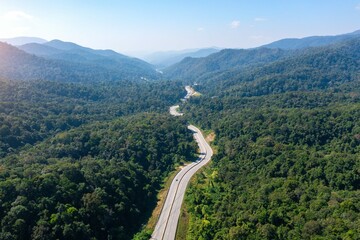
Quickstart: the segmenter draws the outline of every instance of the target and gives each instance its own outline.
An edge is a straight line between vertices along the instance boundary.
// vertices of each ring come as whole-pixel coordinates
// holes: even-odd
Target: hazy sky
[[[190,0],[61,0],[0,0],[0,38],[20,36],[35,36],[44,38],[48,40],[57,39],[74,42],[93,48],[109,48],[122,52],[170,50],[215,46],[230,48],[246,48],[256,46],[286,37],[301,37],[313,35],[332,35],[350,32],[360,29],[360,0]]]

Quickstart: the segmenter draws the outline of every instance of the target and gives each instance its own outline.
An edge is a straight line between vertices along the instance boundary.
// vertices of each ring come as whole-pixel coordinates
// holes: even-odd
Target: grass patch
[[[213,151],[213,153],[215,156],[218,152],[218,149],[216,145],[215,146],[214,141],[216,137],[216,136],[215,132],[212,130],[204,130],[203,132],[202,130],[203,136],[204,134],[205,139],[211,147]]]
[[[186,240],[186,236],[188,231],[189,223],[189,214],[187,208],[186,201],[184,201],[182,205],[181,211],[180,215],[177,229],[175,239],[178,240]]]
[[[205,139],[209,144],[215,140],[216,135],[214,131],[207,131],[209,132],[205,133],[206,135]]]
[[[186,193],[185,191],[185,196],[181,209],[176,235],[175,239],[178,240],[186,240],[187,235],[189,228],[190,215],[188,211],[188,208],[186,198]],[[202,132],[205,137],[205,139],[211,146],[213,150],[214,154],[216,154],[217,150],[216,145],[215,147],[212,143],[215,139],[216,135],[213,130],[204,130]],[[188,191],[188,189],[192,187],[193,183],[197,181],[197,178],[201,175],[207,176],[206,175],[206,170],[211,166],[211,162],[198,171],[190,181],[186,191]]]
[[[190,223],[191,214],[189,213],[187,203],[187,191],[194,186],[195,182],[199,187],[199,179],[203,179],[203,181],[200,185],[207,185],[209,180],[208,176],[210,175],[209,170],[211,167],[212,162],[209,162],[209,163],[199,170],[190,181],[185,193],[185,197],[182,205],[177,229],[175,239],[178,240],[186,240],[188,234]]]

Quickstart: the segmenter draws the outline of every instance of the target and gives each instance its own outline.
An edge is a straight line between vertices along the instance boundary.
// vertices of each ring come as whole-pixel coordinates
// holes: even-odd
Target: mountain
[[[219,52],[221,50],[218,48],[205,48],[201,49],[189,49],[180,51],[158,52],[149,55],[144,57],[144,60],[160,68],[168,67],[169,66],[179,62],[184,59],[188,57],[198,58],[203,57],[205,57],[213,53]]]
[[[313,50],[307,50],[307,48],[323,47],[360,38],[360,30],[352,33],[335,36],[329,36],[319,37],[315,36],[301,39],[284,39],[258,48],[248,49],[225,49],[221,51],[202,58],[186,58],[180,62],[168,67],[163,70],[165,77],[172,79],[174,78],[179,79],[198,82],[202,79],[211,78],[217,78],[222,73],[227,71],[232,72],[240,72],[245,68],[258,66],[284,59],[290,56],[296,56],[303,53],[303,51],[307,51],[311,52]]]
[[[8,38],[0,39],[1,42],[5,42],[7,43],[15,46],[22,45],[30,43],[37,43],[42,44],[47,42],[47,40],[41,38],[33,37],[16,37],[14,38]]]
[[[51,47],[43,44],[35,43],[29,43],[16,47],[30,54],[32,54],[40,56],[47,56],[55,54],[61,53],[62,51],[56,48]]]
[[[360,35],[360,30],[356,30],[356,31],[346,34],[347,35]]]
[[[360,69],[360,38],[358,38],[322,47],[305,49],[287,57],[260,65],[254,65],[243,68],[234,68],[217,72],[207,75],[203,75],[196,80],[201,86],[204,91],[215,95],[219,95],[256,96],[297,91],[307,91],[336,88],[348,83],[357,82]]]
[[[85,49],[90,50],[90,48],[86,48],[74,43],[70,42],[66,42],[59,40],[54,40],[44,43],[44,45],[48,46],[61,50],[68,50],[81,49]]]
[[[211,54],[207,57],[199,58],[193,58],[189,57],[176,64],[164,69],[164,76],[170,78],[174,78],[188,80],[195,80],[200,77],[204,75],[210,75],[215,72],[227,70],[233,68],[242,68],[247,66],[266,63],[277,60],[286,56],[291,53],[288,51],[278,49],[258,48],[256,49],[224,49],[219,52]]]
[[[354,38],[360,37],[360,30],[354,32],[346,34],[339,35],[333,36],[314,36],[302,38],[293,38],[283,39],[263,46],[263,47],[270,48],[291,49],[302,49],[310,47],[315,47],[328,45],[347,40]]]
[[[42,44],[33,43],[20,46],[18,48],[28,53],[43,57],[47,59],[56,60],[60,60],[73,63],[96,66],[116,72],[120,72],[129,76],[136,78],[156,79],[160,76],[151,65],[139,59],[126,56],[111,50],[96,50],[78,45],[74,43],[57,40],[53,40]]]
[[[159,75],[148,64],[144,64],[145,68],[140,67],[142,63],[140,60],[136,60],[127,62],[123,59],[123,64],[107,58],[108,62],[101,60],[97,63],[96,61],[68,61],[46,58],[27,53],[11,45],[0,42],[0,77],[12,80],[51,80],[67,82],[82,82],[115,81],[143,81],[144,78],[150,79],[154,79]],[[136,65],[138,61],[140,61],[140,64]]]
[[[50,47],[62,51],[59,53],[64,53],[77,54],[86,56],[86,54],[91,55],[96,55],[104,57],[110,57],[116,59],[121,59],[134,60],[138,62],[142,62],[148,65],[150,65],[141,60],[136,58],[132,58],[122,54],[116,52],[112,50],[95,50],[90,48],[84,47],[74,43],[70,42],[66,42],[59,40],[54,40],[41,44],[46,47]],[[72,60],[70,59],[66,59],[66,58],[63,60]],[[49,54],[50,58],[53,55]]]

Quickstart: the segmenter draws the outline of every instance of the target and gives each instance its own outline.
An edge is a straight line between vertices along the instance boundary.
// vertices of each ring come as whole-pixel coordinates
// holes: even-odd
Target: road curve
[[[183,116],[183,113],[181,113],[177,111],[179,107],[179,105],[174,105],[176,106],[171,106],[169,109],[170,114],[173,116]]]
[[[213,153],[211,148],[204,138],[200,130],[193,125],[189,125],[188,129],[192,131],[195,139],[199,145],[200,151],[199,159],[197,161],[187,165],[176,175],[172,182],[168,192],[166,200],[163,207],[159,218],[154,231],[152,235],[151,239],[162,240],[171,240],[175,239],[176,232],[182,203],[185,194],[186,188],[191,178],[198,170],[209,162]]]

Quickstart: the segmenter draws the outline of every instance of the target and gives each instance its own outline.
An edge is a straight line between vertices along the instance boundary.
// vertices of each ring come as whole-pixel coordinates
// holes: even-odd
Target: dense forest
[[[209,82],[209,80],[216,81],[221,85],[226,85],[229,78],[238,80],[240,79],[248,81],[264,77],[264,72],[266,72],[265,76],[283,72],[287,72],[294,69],[294,65],[308,63],[308,65],[313,68],[327,60],[326,64],[333,65],[339,50],[335,52],[334,49],[344,45],[348,45],[347,50],[352,49],[354,54],[358,54],[354,42],[359,41],[360,32],[357,31],[353,33],[335,36],[313,37],[298,39],[286,39],[256,48],[248,49],[225,49],[207,57],[197,58],[186,58],[180,62],[164,69],[165,76],[174,79],[181,79],[189,83],[196,82]],[[273,66],[274,72],[268,72],[264,66],[269,64]],[[303,55],[308,55],[307,59],[302,59],[302,63],[297,63],[299,57],[303,58]],[[348,60],[346,58],[342,58],[343,64]],[[323,56],[315,56],[321,52],[323,52]],[[303,73],[303,75],[308,75],[309,71]],[[245,71],[246,77],[241,77]],[[313,58],[313,62],[307,61]],[[314,62],[314,65],[309,64]],[[286,79],[291,81],[291,78]]]
[[[130,239],[132,235],[138,231],[156,205],[156,195],[162,186],[162,182],[175,167],[195,158],[196,145],[192,140],[192,134],[186,129],[186,122],[171,118],[167,113],[168,107],[184,95],[186,90],[177,82],[130,83],[118,82],[84,84],[47,81],[17,81],[1,80],[0,85],[0,155],[0,239]]]
[[[0,42],[0,239],[131,239],[143,228],[156,205],[157,194],[164,186],[164,179],[182,163],[196,159],[197,146],[186,126],[190,122],[215,135],[213,146],[216,153],[211,164],[199,173],[190,185],[185,199],[184,218],[186,239],[359,239],[360,233],[360,74],[360,39],[353,36],[328,40],[333,44],[316,47],[317,39],[299,40],[300,49],[259,48],[246,50],[224,50],[199,59],[189,58],[164,70],[163,81],[152,67],[132,58],[150,72],[151,80],[131,72],[126,64],[121,66],[119,58],[129,60],[110,51],[100,51],[58,41],[42,46],[27,46],[27,51],[52,52],[51,56],[35,56]],[[194,88],[201,93],[180,105],[185,117],[173,118],[167,112],[169,107],[185,96],[184,84],[195,83]],[[144,237],[141,232],[136,238]]]
[[[4,156],[28,144],[33,144],[55,134],[89,122],[110,120],[118,117],[141,112],[166,112],[169,105],[176,101],[186,93],[179,83],[173,82],[139,83],[109,83],[83,84],[59,83],[46,81],[26,82],[0,81],[0,117],[1,121],[0,134],[0,156]]]
[[[118,54],[114,52],[98,51],[81,47],[76,44],[77,48],[56,54],[55,56],[47,56],[30,54],[11,45],[0,42],[0,77],[5,79],[26,81],[41,80],[68,82],[132,82],[141,82],[145,80],[151,80],[158,79],[159,75],[151,65],[141,61],[127,57],[122,57]]]
[[[163,71],[166,77],[177,79],[184,79],[194,81],[198,81],[202,77],[207,77],[222,71],[226,71],[234,68],[241,69],[251,66],[257,66],[278,60],[292,54],[294,51],[286,51],[279,49],[259,48],[254,49],[225,49],[204,58],[186,58],[179,63],[170,66]]]
[[[194,182],[187,197],[188,208],[191,216],[188,239],[309,239],[316,236],[324,236],[320,239],[352,239],[360,234],[359,224],[360,214],[360,169],[359,160],[360,140],[359,103],[311,108],[283,108],[273,107],[245,108],[232,114],[228,114],[220,119],[213,119],[213,128],[216,134],[218,154],[213,160],[213,164]]]
[[[66,42],[59,40],[53,40],[42,44],[36,43],[24,44],[26,45],[18,46],[18,48],[30,54],[42,57],[46,59],[59,60],[70,62],[75,65],[80,64],[85,64],[100,67],[104,70],[109,70],[118,75],[122,76],[122,79],[126,77],[134,80],[143,77],[154,80],[158,78],[159,73],[157,73],[152,65],[139,59],[127,56],[111,50],[96,50],[89,48],[80,46],[80,45],[70,42]]]
[[[257,96],[294,91],[309,91],[323,89],[335,89],[346,83],[353,82],[359,78],[359,68],[360,38],[355,39],[323,47],[306,49],[301,51],[297,51],[293,54],[284,59],[280,59],[261,66],[249,66],[244,69],[233,68],[208,75],[204,75],[196,80],[200,85],[198,89],[214,96],[233,95],[240,96]]]
[[[170,117],[156,114],[141,114],[131,117],[126,117],[106,123],[94,123],[57,134],[41,143],[23,150],[18,155],[11,155],[1,160],[0,183],[0,192],[1,206],[0,212],[1,226],[0,239],[129,239],[133,233],[139,229],[140,225],[156,204],[156,191],[160,189],[161,183],[167,174],[174,169],[175,165],[193,159],[196,147],[192,141],[192,135],[187,129],[185,124],[179,120],[175,120]]]
[[[202,97],[192,99],[181,108],[190,120],[206,129],[212,129],[216,136],[214,146],[217,150],[213,163],[197,176],[191,185],[186,198],[187,230],[185,239],[358,239],[360,235],[360,164],[359,160],[360,152],[360,104],[358,40],[321,48],[313,49],[293,58],[277,61],[261,68],[243,71],[241,75],[223,79],[224,76],[211,76],[223,81],[203,80],[207,83],[196,87],[203,92]],[[246,80],[249,88],[244,88],[244,80],[247,74],[252,78]]]

